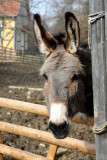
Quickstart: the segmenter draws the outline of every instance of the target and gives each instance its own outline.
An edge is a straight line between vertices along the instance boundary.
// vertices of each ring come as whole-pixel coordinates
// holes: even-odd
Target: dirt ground
[[[27,88],[27,87],[40,88],[42,87],[42,81],[39,75],[39,71],[41,66],[38,64],[30,64],[10,63],[0,63],[0,97],[8,98],[13,99],[29,102],[36,103],[45,104],[45,102],[43,94],[41,91],[32,91]],[[15,124],[17,124],[42,130],[46,131],[50,130],[48,128],[48,118],[39,116],[38,115],[16,111],[4,108],[0,108],[0,120],[3,121]],[[2,132],[2,140],[4,144],[24,150],[41,155],[46,156],[48,150],[49,144],[36,140],[32,140],[32,139],[20,136]],[[82,140],[86,140],[92,142],[94,142],[94,135],[92,131],[92,127],[88,127],[84,125],[73,124],[71,128],[70,129],[69,137],[77,138]],[[56,160],[95,160],[95,156],[91,156],[91,155],[69,149],[64,150],[64,152],[62,155],[62,148],[59,149],[61,150],[60,154],[57,154]],[[4,156],[4,160],[16,160],[15,158]],[[11,88],[10,86],[17,86],[26,87],[23,89]]]

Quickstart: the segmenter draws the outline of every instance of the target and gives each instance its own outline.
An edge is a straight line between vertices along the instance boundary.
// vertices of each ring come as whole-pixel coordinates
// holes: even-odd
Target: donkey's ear
[[[79,48],[80,38],[80,32],[79,23],[76,18],[74,14],[70,12],[67,12],[65,15],[65,25],[66,29],[67,37],[65,45],[66,49],[71,53],[76,53],[77,51],[78,46]]]
[[[51,34],[47,32],[45,28],[43,26],[41,22],[41,19],[39,14],[35,14],[34,17],[34,31],[37,44],[38,47],[40,51],[41,52],[46,54],[47,57],[53,50],[54,49],[56,48],[56,43],[54,39]]]

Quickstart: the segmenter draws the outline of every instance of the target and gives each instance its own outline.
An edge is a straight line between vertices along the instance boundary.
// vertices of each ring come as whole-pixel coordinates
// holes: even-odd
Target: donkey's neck
[[[79,51],[79,57],[81,62],[84,66],[86,76],[85,77],[84,82],[85,92],[86,100],[85,111],[88,115],[92,116],[93,114],[93,108],[92,110],[93,106],[93,97],[92,82],[92,73],[91,58],[91,53],[85,50],[80,48]]]

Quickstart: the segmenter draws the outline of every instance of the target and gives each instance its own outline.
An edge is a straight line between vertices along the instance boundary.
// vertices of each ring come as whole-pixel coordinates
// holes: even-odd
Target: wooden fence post
[[[2,142],[2,136],[0,131],[0,145]],[[0,160],[3,160],[3,156],[4,155],[0,154]]]
[[[2,57],[2,63],[3,61],[4,57],[3,59],[4,53],[4,48],[2,46],[2,54],[1,59]]]
[[[12,62],[13,56],[13,52],[11,47],[10,52],[11,57],[10,62]]]
[[[24,48],[22,51],[22,63],[24,63]]]
[[[103,123],[107,121],[107,77],[106,79],[107,75],[107,0],[89,0],[90,17],[89,15],[91,26],[91,45],[92,63],[93,79],[93,83],[94,101],[94,116],[95,126],[99,126],[103,124]],[[107,133],[102,133],[101,135],[97,135],[96,133],[96,160],[107,160],[107,141],[106,136],[107,138]]]
[[[4,62],[7,62],[7,55],[6,46],[4,49]]]
[[[0,62],[2,62],[2,57],[3,47],[0,47]]]
[[[50,160],[54,160],[55,158],[55,157],[58,147],[57,145],[50,144],[49,146],[48,155],[47,153],[47,158]]]

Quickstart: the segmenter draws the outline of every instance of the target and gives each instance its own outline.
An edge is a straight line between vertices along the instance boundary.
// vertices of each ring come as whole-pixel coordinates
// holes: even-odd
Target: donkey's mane
[[[61,32],[52,36],[56,39],[58,44],[61,45],[65,44],[66,38],[66,34]],[[86,49],[85,50],[90,52],[89,48],[88,43],[85,42],[83,43],[80,42],[80,48]]]
[[[66,38],[65,34],[60,32],[61,33],[59,33],[55,35],[53,35],[54,37],[57,41],[59,45],[66,43],[65,42],[65,38]]]

